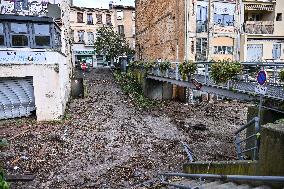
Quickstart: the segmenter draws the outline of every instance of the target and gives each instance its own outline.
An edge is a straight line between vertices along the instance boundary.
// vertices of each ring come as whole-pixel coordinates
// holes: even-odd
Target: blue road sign
[[[257,81],[260,85],[264,85],[267,79],[267,75],[265,71],[259,71],[257,77]]]

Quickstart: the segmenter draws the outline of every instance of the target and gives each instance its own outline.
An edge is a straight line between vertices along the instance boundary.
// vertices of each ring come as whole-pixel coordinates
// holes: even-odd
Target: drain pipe
[[[185,10],[185,25],[184,23],[185,29],[185,60],[188,60],[188,0],[184,0]]]

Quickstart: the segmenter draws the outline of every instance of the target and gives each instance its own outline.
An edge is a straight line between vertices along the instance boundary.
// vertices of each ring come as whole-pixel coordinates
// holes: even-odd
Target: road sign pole
[[[260,94],[260,100],[259,107],[258,116],[260,120],[261,118],[261,112],[262,108],[263,100],[264,95]]]

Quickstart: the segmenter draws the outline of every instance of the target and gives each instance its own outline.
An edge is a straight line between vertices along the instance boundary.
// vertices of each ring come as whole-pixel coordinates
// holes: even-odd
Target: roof
[[[118,5],[113,5],[112,8],[115,9],[120,9],[131,10],[135,10],[135,7],[134,6],[130,6]]]
[[[81,11],[94,12],[100,12],[104,11],[109,13],[112,12],[108,9],[104,9],[94,8],[83,7],[71,6],[71,10]]]
[[[54,23],[53,18],[49,17],[45,17],[44,15],[44,17],[34,16],[30,16],[14,15],[6,15],[0,14],[0,20],[3,21],[26,21],[37,22],[41,22]]]

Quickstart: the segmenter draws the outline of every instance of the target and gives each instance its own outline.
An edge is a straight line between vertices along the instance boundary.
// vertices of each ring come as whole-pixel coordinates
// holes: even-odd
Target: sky
[[[75,6],[85,7],[98,8],[108,8],[109,2],[112,1],[117,3],[115,4],[123,5],[134,6],[134,0],[73,0],[74,7]]]

